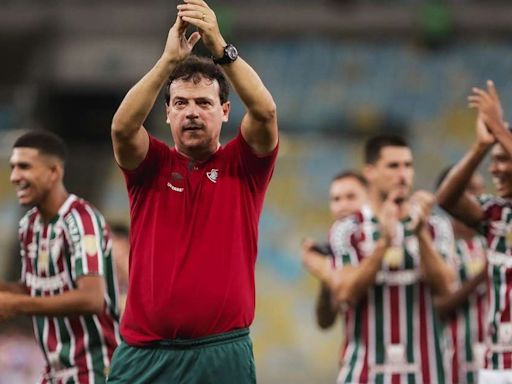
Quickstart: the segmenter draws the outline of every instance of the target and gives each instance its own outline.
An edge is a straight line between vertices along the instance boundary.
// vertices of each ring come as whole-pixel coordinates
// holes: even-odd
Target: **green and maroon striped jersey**
[[[63,317],[51,316],[33,316],[34,333],[48,365],[40,383],[103,383],[114,350],[120,341],[118,323],[117,290],[111,257],[112,244],[109,230],[102,215],[87,202],[71,194],[60,208],[58,214],[48,223],[44,223],[38,209],[34,208],[27,212],[20,222],[19,233],[22,262],[22,281],[32,296],[54,296],[75,289],[79,278],[86,275],[102,275],[105,279],[104,311],[99,315],[67,316]]]
[[[488,246],[487,256],[488,266],[488,311],[486,322],[488,348],[485,358],[485,367],[492,369],[512,369],[512,310],[511,306],[512,296],[512,200],[486,195],[479,198],[484,215],[480,228],[481,233],[486,237]]]
[[[346,341],[342,364],[337,383],[444,383],[446,376],[444,367],[439,322],[434,313],[430,289],[423,281],[420,269],[420,260],[418,239],[411,230],[412,220],[408,218],[399,223],[395,239],[385,255],[375,283],[357,305],[346,309]],[[335,257],[336,268],[348,265],[357,266],[362,259],[371,255],[380,236],[378,220],[367,205],[354,216],[335,223],[330,231],[330,241]],[[443,255],[447,255],[453,247],[453,237],[450,232],[442,231],[435,241],[437,248]]]
[[[468,298],[466,302],[460,306],[450,320],[449,324],[452,349],[451,361],[452,369],[452,384],[466,383],[471,384],[477,382],[478,370],[482,368],[485,349],[485,332],[486,286],[483,282]],[[458,272],[458,282],[459,286],[482,271],[485,266],[487,244],[485,239],[481,236],[475,236],[470,239],[457,239],[455,243],[456,247],[455,258],[456,268]]]

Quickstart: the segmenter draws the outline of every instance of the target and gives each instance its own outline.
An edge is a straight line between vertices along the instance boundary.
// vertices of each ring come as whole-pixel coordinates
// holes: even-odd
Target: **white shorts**
[[[485,384],[512,384],[512,369],[501,370],[481,369],[478,373],[478,383]]]

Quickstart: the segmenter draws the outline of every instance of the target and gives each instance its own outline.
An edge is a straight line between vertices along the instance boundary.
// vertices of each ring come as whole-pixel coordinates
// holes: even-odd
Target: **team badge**
[[[467,272],[470,278],[471,277],[475,276],[478,274],[484,269],[485,265],[485,261],[481,259],[476,259],[478,260],[473,260],[469,261],[466,265]]]
[[[218,169],[211,169],[210,171],[206,173],[208,179],[214,183],[216,183],[218,178]]]
[[[49,270],[48,269],[49,255],[47,250],[45,249],[41,249],[38,254],[38,261],[37,259],[38,265],[38,270],[40,271],[44,270],[45,271]]]
[[[512,231],[507,231],[505,235],[505,239],[507,248],[512,248]]]
[[[97,254],[97,244],[96,237],[93,235],[85,235],[83,239],[84,250],[87,255],[89,256],[93,256]]]
[[[404,258],[404,251],[402,247],[400,246],[392,246],[387,249],[383,260],[386,265],[390,268],[397,268],[402,265]]]

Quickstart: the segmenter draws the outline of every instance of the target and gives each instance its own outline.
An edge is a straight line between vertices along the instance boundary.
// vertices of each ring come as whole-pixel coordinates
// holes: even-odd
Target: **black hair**
[[[223,104],[228,101],[229,93],[229,84],[220,66],[214,64],[212,60],[194,55],[191,55],[177,65],[169,77],[165,89],[165,101],[168,106],[170,102],[170,86],[172,82],[176,80],[191,81],[198,84],[202,78],[206,78],[210,80],[217,80],[219,87],[219,96],[221,104]]]
[[[55,134],[46,130],[35,130],[24,134],[17,138],[12,148],[33,148],[38,150],[43,154],[55,156],[64,163],[65,163],[67,156],[67,147],[63,140]]]
[[[371,138],[366,142],[364,151],[364,160],[366,164],[375,164],[379,159],[383,148],[391,146],[396,147],[404,147],[409,148],[409,146],[406,141],[406,140],[401,137],[392,135],[379,135]]]
[[[352,178],[357,180],[363,187],[367,188],[368,186],[368,182],[366,178],[359,172],[354,170],[346,170],[341,172],[340,172],[333,177],[331,181],[332,182],[348,178]]]

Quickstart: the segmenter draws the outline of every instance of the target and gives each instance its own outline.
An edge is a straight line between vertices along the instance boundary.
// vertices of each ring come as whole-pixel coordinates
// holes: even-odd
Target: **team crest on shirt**
[[[93,235],[85,235],[83,239],[84,248],[85,252],[88,256],[93,256],[97,254],[97,246],[96,237]]]
[[[208,179],[214,183],[216,183],[218,178],[218,169],[211,169],[210,171],[206,173]]]

